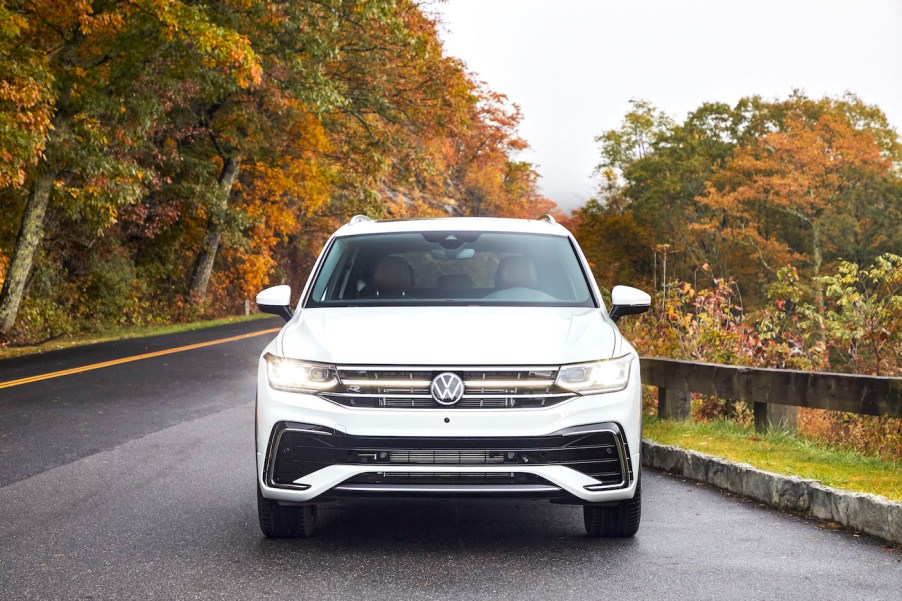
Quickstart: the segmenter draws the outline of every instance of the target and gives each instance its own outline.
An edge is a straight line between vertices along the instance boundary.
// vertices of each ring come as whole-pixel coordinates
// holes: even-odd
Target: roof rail
[[[549,214],[545,214],[539,218],[540,221],[544,221],[551,224],[555,224],[557,223],[553,216]]]
[[[374,220],[365,215],[360,214],[353,216],[350,220],[348,224],[353,225],[362,222],[371,222]]]

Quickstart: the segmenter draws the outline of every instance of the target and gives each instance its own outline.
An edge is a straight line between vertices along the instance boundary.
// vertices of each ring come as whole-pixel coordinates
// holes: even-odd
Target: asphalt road
[[[317,537],[309,540],[270,541],[262,537],[256,524],[253,437],[253,397],[256,357],[270,335],[257,337],[0,390],[0,599],[493,599],[740,599],[897,600],[902,592],[902,554],[873,541],[730,497],[712,489],[649,471],[643,477],[644,504],[641,531],[633,540],[598,540],[585,537],[579,508],[538,502],[355,502],[322,509]],[[272,327],[279,322],[257,322],[192,333],[105,345],[0,363],[0,382],[138,353]]]

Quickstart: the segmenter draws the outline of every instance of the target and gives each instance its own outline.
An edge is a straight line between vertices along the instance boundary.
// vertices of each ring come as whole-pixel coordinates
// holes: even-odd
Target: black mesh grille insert
[[[378,473],[362,474],[346,481],[342,484],[372,484],[439,485],[443,484],[456,485],[548,485],[549,482],[532,474],[516,473],[497,473],[475,472],[470,473],[450,472],[410,472]]]

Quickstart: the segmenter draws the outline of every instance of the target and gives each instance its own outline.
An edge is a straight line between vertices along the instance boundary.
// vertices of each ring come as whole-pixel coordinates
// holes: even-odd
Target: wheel
[[[615,505],[606,506],[602,505],[583,505],[585,529],[589,535],[595,537],[615,537],[624,538],[633,537],[638,530],[641,516],[641,478],[637,484],[635,493],[632,499],[621,501]]]
[[[257,494],[258,516],[261,530],[267,538],[303,538],[310,537],[315,530],[317,514],[317,505],[291,506],[280,506],[277,501],[263,497],[258,484]]]

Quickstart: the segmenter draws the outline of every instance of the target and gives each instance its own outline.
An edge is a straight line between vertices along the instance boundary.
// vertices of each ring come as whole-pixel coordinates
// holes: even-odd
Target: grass
[[[50,351],[109,341],[174,333],[195,330],[233,323],[256,320],[271,317],[267,314],[254,314],[247,316],[239,316],[203,321],[158,326],[136,327],[117,327],[107,328],[91,333],[56,339],[38,345],[0,348],[0,360],[14,357],[44,353]]]
[[[798,439],[785,433],[756,434],[754,430],[729,421],[718,421],[699,423],[664,420],[645,415],[642,436],[659,443],[675,446],[750,464],[759,469],[821,481],[826,486],[881,495],[893,501],[902,501],[902,467],[899,463]]]

